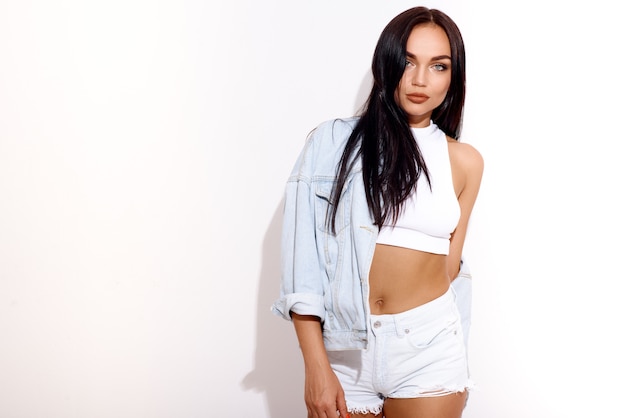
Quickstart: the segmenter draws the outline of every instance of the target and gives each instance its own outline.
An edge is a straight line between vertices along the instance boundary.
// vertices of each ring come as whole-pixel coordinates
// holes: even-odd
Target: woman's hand
[[[292,312],[291,314],[305,364],[305,401],[308,413],[308,418],[337,418],[338,414],[342,418],[349,418],[343,389],[337,377],[331,368],[323,341],[320,319],[314,316],[299,315]]]
[[[336,418],[338,414],[343,418],[349,417],[347,410],[343,389],[337,377],[329,366],[314,365],[305,367],[305,401],[308,413],[308,418]]]

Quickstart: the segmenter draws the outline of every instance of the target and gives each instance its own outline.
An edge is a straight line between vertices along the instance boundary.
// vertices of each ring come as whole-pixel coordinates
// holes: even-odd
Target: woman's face
[[[447,36],[442,28],[433,24],[425,24],[414,27],[408,39],[406,48],[407,52],[405,70],[401,80],[396,90],[396,100],[398,104],[407,114],[409,123],[412,127],[425,127],[429,125],[432,111],[440,105],[445,98],[451,82],[451,47]]]

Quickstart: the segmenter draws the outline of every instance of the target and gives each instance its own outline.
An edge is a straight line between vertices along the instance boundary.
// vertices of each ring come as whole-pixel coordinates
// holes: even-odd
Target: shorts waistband
[[[406,311],[395,314],[370,315],[370,326],[374,329],[377,334],[379,332],[386,333],[394,331],[400,335],[404,334],[407,326],[415,322],[416,318],[420,318],[423,314],[428,313],[428,317],[432,318],[450,311],[450,306],[454,306],[456,295],[451,285],[444,294],[426,303]]]

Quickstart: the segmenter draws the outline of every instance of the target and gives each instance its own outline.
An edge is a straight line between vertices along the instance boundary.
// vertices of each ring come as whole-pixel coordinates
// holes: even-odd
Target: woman
[[[280,298],[273,304],[273,311],[294,323],[305,364],[305,399],[309,417],[371,417],[383,415],[387,418],[460,417],[470,388],[463,328],[451,281],[461,274],[461,257],[470,215],[478,194],[483,170],[483,158],[473,146],[459,142],[465,93],[465,55],[462,37],[455,23],[441,11],[417,6],[398,15],[385,27],[377,43],[372,62],[373,87],[360,116],[329,121],[318,126],[310,136],[286,185],[282,247],[282,282]]]

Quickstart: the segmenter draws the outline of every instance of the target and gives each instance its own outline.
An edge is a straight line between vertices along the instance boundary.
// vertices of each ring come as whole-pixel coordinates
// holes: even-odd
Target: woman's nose
[[[426,84],[426,70],[424,69],[418,68],[414,71],[411,82],[415,86],[425,86]]]

